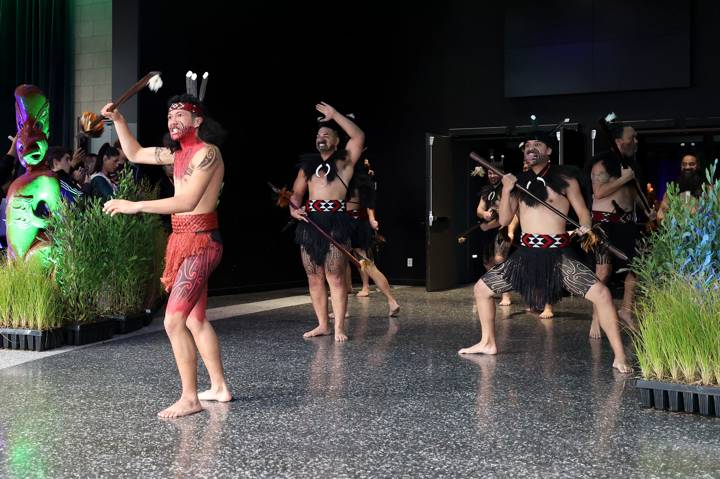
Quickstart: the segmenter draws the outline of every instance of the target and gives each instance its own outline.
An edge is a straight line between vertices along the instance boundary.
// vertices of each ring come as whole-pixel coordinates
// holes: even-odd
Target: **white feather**
[[[149,89],[154,92],[158,91],[163,85],[162,79],[161,79],[160,75],[156,75],[152,77],[151,78],[148,83]]]

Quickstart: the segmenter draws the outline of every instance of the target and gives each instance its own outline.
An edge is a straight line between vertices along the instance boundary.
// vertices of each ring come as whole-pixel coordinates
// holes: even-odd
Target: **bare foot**
[[[370,291],[366,289],[362,289],[355,295],[358,297],[368,297],[370,292]]]
[[[613,368],[618,370],[621,373],[625,374],[629,374],[633,372],[633,370],[631,366],[624,360],[618,360],[616,359],[613,364]]]
[[[458,351],[459,354],[486,354],[493,355],[497,354],[497,348],[495,344],[490,345],[480,342],[468,348],[464,348]]]
[[[201,401],[209,401],[224,402],[228,402],[232,400],[232,395],[226,387],[215,389],[210,389],[202,392],[198,394],[198,399]]]
[[[336,330],[335,333],[335,341],[338,342],[345,342],[348,340],[348,336],[342,331],[340,330]]]
[[[546,305],[544,309],[540,314],[539,317],[542,319],[549,319],[554,317],[554,313],[551,305]]]
[[[328,328],[324,328],[319,326],[314,329],[305,333],[304,333],[303,337],[308,338],[320,336],[326,336],[331,334],[330,330]]]
[[[400,309],[400,305],[396,302],[393,304],[395,305],[389,304],[389,317],[396,317],[399,315]]]
[[[159,418],[177,418],[194,414],[204,410],[198,400],[189,400],[181,397],[178,401],[166,409],[158,413]]]
[[[600,327],[599,322],[596,318],[593,318],[591,324],[590,328],[589,337],[592,339],[601,339],[601,331]]]
[[[501,300],[499,304],[501,306],[508,306],[512,304],[511,298],[509,294],[510,293],[503,293],[502,296]]]

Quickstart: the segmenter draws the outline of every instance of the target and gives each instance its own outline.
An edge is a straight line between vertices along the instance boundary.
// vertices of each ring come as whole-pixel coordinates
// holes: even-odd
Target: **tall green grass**
[[[643,377],[647,379],[668,380],[675,382],[711,384],[720,384],[720,291],[715,289],[704,291],[697,289],[680,277],[676,278],[659,285],[649,287],[637,305],[637,311],[640,321],[634,342]]]
[[[58,287],[40,262],[32,259],[28,261],[1,259],[0,264],[0,327],[25,329],[48,330],[61,326],[63,322],[63,310]]]
[[[84,322],[106,315],[130,314],[142,311],[147,307],[150,295],[157,295],[160,291],[159,286],[166,236],[159,215],[142,214],[109,216],[102,212],[104,201],[99,199],[86,199],[75,206],[65,204],[51,220],[48,230],[54,246],[50,258],[54,266],[63,301],[72,322]],[[146,182],[136,183],[130,174],[122,174],[117,197],[134,201],[156,199],[158,190],[150,188]]]
[[[637,358],[644,378],[711,385],[720,385],[720,181],[712,182],[717,163],[705,173],[709,183],[699,199],[688,201],[671,183],[667,192],[669,209],[659,228],[646,239],[632,265],[638,279],[639,292],[636,304],[639,327],[634,339]]]

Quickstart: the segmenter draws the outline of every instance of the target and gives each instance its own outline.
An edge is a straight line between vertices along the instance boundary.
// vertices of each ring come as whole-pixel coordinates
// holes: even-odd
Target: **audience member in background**
[[[77,168],[72,168],[70,174],[75,182],[80,188],[85,195],[90,195],[92,191],[91,187],[91,183],[90,176],[87,169],[84,164],[80,164]]]
[[[110,179],[110,175],[114,173],[118,168],[119,156],[119,151],[106,142],[100,149],[95,164],[95,169],[91,176],[91,189],[93,197],[99,197],[105,199],[110,199],[117,190],[117,185]]]
[[[86,170],[89,174],[93,174],[91,173],[95,171],[95,166],[97,162],[97,154],[92,153],[88,153],[85,157],[83,162]]]
[[[47,162],[48,168],[54,172],[60,184],[61,196],[66,202],[74,203],[83,193],[79,185],[75,182],[70,174],[71,168],[71,161],[70,150],[61,146],[53,146],[48,149],[45,158]]]

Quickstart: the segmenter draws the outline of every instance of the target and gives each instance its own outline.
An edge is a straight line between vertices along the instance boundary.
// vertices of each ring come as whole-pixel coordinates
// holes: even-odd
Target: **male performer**
[[[509,225],[507,229],[502,228],[498,220],[498,211],[502,189],[501,176],[488,169],[487,174],[488,184],[481,189],[480,198],[476,212],[478,218],[484,221],[479,227],[485,233],[482,237],[482,258],[484,267],[488,271],[493,267],[505,261],[509,253],[515,229],[514,224]],[[499,306],[508,306],[512,304],[509,292],[504,292],[502,296]],[[502,162],[492,162],[497,168],[502,169]],[[513,219],[513,223],[517,220]]]
[[[216,208],[224,174],[224,164],[218,147],[209,142],[213,132],[209,128],[202,103],[193,93],[173,97],[168,104],[168,128],[173,145],[169,148],[143,148],[132,135],[122,115],[117,111],[109,112],[107,104],[101,113],[113,121],[124,152],[132,163],[174,165],[175,196],[159,200],[133,202],[117,199],[106,202],[103,210],[110,215],[146,213],[172,214],[173,231],[168,242],[163,283],[170,292],[164,323],[172,347],[182,383],[182,394],[177,402],[157,415],[164,418],[177,418],[202,411],[200,400],[227,402],[233,398],[226,382],[216,333],[206,317],[207,291],[208,278],[220,261],[223,248],[219,234]],[[211,388],[198,395],[196,346],[210,375]]]
[[[551,150],[548,136],[536,131],[524,144],[524,159],[530,166],[530,170],[517,178],[511,174],[506,174],[502,180],[503,186],[499,214],[500,225],[508,225],[517,212],[522,230],[521,247],[504,262],[494,267],[479,280],[474,289],[478,313],[482,328],[482,340],[471,347],[459,350],[459,354],[497,354],[494,326],[495,310],[493,295],[512,290],[518,291],[530,306],[539,309],[560,299],[563,289],[586,298],[596,306],[599,312],[600,323],[609,339],[615,356],[612,366],[622,372],[632,371],[626,359],[617,322],[617,313],[614,308],[609,290],[589,269],[571,255],[567,248],[571,238],[566,229],[566,221],[514,187],[517,182],[565,214],[571,206],[579,217],[581,226],[576,233],[583,235],[590,229],[591,218],[582,196],[578,182],[565,167],[549,165]]]
[[[619,266],[627,266],[635,255],[635,248],[640,235],[640,229],[637,223],[635,205],[639,198],[633,184],[635,173],[631,167],[622,168],[620,160],[612,151],[598,154],[593,160],[591,178],[593,192],[592,215],[593,223],[600,223],[610,242],[622,251],[628,258],[627,263],[619,263],[605,250],[596,250],[596,274],[603,283],[607,283],[612,273],[614,261]],[[615,143],[629,166],[634,165],[637,148],[637,133],[633,127],[610,123],[609,130]],[[629,327],[633,327],[632,310],[636,278],[632,272],[628,271],[625,277],[623,302],[618,315]],[[589,336],[597,340],[601,335],[596,311],[594,311]]]
[[[367,257],[371,243],[373,230],[378,231],[379,225],[375,217],[375,191],[371,178],[365,170],[364,166],[358,165],[350,183],[349,196],[347,203],[348,212],[353,219],[353,227],[351,241],[353,249],[362,257]],[[373,262],[364,270],[359,270],[364,287],[356,296],[365,297],[369,295],[369,279],[372,278],[379,290],[384,294],[387,300],[390,318],[399,315],[400,307],[392,294],[388,280]],[[350,265],[348,265],[347,274],[350,275]]]
[[[307,191],[309,198],[304,207],[296,209],[290,204],[290,214],[299,221],[296,231],[296,243],[300,245],[301,257],[308,279],[312,304],[318,320],[318,326],[304,334],[305,338],[330,334],[325,280],[329,285],[334,316],[334,340],[342,342],[348,339],[344,329],[345,314],[347,303],[347,287],[345,279],[347,258],[306,220],[307,215],[338,242],[350,248],[350,238],[353,220],[346,212],[345,199],[355,166],[363,150],[364,134],[356,124],[326,103],[322,102],[315,107],[323,116],[316,137],[316,147],[319,154],[305,155],[299,169],[293,188],[292,202],[300,206]],[[350,138],[344,149],[338,149],[341,131]]]

